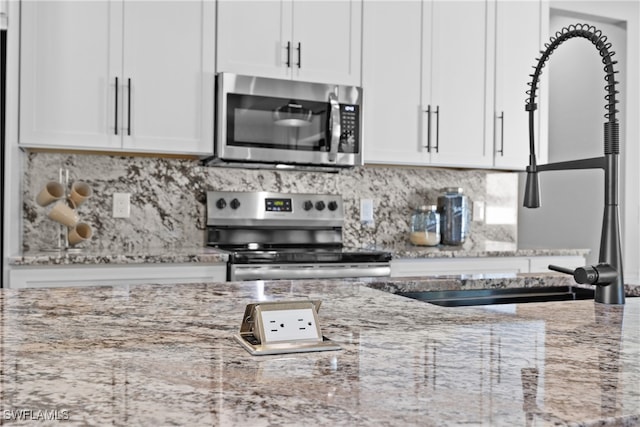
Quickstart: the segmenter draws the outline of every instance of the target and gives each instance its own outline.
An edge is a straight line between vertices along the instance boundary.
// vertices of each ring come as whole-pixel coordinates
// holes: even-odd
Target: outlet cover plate
[[[360,199],[360,223],[367,227],[372,227],[375,225],[374,218],[373,199]]]
[[[306,301],[284,301],[247,304],[240,330],[234,337],[248,352],[254,355],[293,353],[335,350],[341,349],[338,345],[323,337],[319,326],[317,313],[321,302],[308,300]]]
[[[113,218],[130,218],[130,193],[113,193]]]

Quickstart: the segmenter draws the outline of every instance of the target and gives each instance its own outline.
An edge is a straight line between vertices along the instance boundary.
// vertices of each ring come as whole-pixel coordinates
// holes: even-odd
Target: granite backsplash
[[[125,248],[132,249],[187,246],[201,246],[205,243],[206,225],[206,192],[210,190],[327,193],[343,195],[346,219],[343,231],[345,245],[360,247],[373,245],[390,248],[405,244],[410,216],[414,206],[422,204],[434,204],[443,187],[451,186],[462,187],[476,207],[484,206],[484,220],[471,222],[470,235],[465,246],[489,241],[517,242],[517,174],[490,170],[470,170],[371,166],[359,167],[335,173],[241,169],[200,166],[199,161],[188,159],[37,152],[30,152],[25,157],[23,189],[24,198],[23,250],[40,250],[58,247],[61,229],[46,216],[47,209],[36,204],[35,196],[49,180],[59,180],[60,170],[68,171],[68,185],[77,180],[87,182],[93,189],[92,197],[77,208],[80,219],[93,227],[93,237],[78,246],[89,248]],[[131,193],[130,218],[112,218],[113,193]],[[364,226],[359,221],[360,199],[374,199],[374,227]]]

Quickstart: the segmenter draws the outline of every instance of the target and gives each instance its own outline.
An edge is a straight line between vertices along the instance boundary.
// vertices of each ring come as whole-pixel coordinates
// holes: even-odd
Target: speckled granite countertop
[[[468,244],[460,246],[454,246],[440,245],[433,247],[420,247],[407,243],[396,246],[389,250],[394,254],[394,258],[454,258],[477,257],[520,257],[543,256],[585,256],[589,254],[590,250],[586,249],[524,249],[518,248],[516,243],[487,241],[487,242]]]
[[[17,256],[9,257],[9,264],[17,266],[35,266],[83,264],[88,265],[123,264],[185,263],[225,263],[228,259],[228,254],[218,249],[207,247],[164,247],[160,248],[103,248],[97,249],[89,248],[54,251],[29,251]]]
[[[370,278],[361,280],[369,287],[391,293],[451,290],[467,290],[513,288],[531,288],[572,286],[593,289],[594,286],[577,284],[572,276],[553,272],[547,273],[533,273],[511,274],[506,273],[492,274],[470,274],[391,278]],[[640,296],[640,285],[632,284],[625,284],[625,295],[632,297]]]
[[[629,298],[625,306],[605,306],[589,300],[462,308],[440,307],[394,295],[370,286],[402,286],[390,279],[375,283],[351,281],[291,281],[100,287],[0,290],[1,370],[3,420],[28,418],[16,425],[33,425],[33,418],[55,415],[67,425],[187,425],[262,426],[273,425],[382,426],[413,425],[570,426],[636,425],[640,423],[640,298]],[[324,335],[342,347],[339,351],[273,356],[251,356],[233,340],[247,302],[301,299],[321,299],[320,320]],[[545,285],[556,279],[524,276],[503,280],[493,286]],[[405,280],[406,286],[456,286],[424,280]],[[481,285],[481,279],[457,286]]]
[[[199,263],[211,263],[226,262],[228,258],[227,254],[223,251],[208,247],[116,248],[90,248],[55,251],[29,251],[17,256],[9,257],[9,264],[17,266],[36,266],[84,264],[88,265],[109,264],[174,263],[194,262]],[[419,247],[408,244],[390,248],[377,248],[375,249],[391,252],[395,259],[410,258],[445,258],[538,256],[587,255],[590,250],[582,249],[518,249],[514,243],[492,242],[457,247],[453,246]]]

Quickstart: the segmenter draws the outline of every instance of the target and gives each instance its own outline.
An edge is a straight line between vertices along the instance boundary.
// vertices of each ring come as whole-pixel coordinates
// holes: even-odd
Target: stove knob
[[[304,201],[303,205],[303,209],[306,211],[308,211],[312,209],[313,207],[313,203],[309,200],[305,201]]]
[[[328,209],[331,211],[335,211],[338,207],[338,203],[335,201],[330,201],[328,204]]]
[[[225,200],[222,198],[221,198],[216,201],[216,207],[219,209],[224,209],[226,206],[227,205]]]
[[[236,209],[240,206],[241,203],[240,202],[237,198],[234,198],[230,203],[230,207],[235,210]]]
[[[319,211],[325,210],[324,209],[325,207],[325,203],[322,201],[318,201],[317,203],[316,201],[315,208]]]

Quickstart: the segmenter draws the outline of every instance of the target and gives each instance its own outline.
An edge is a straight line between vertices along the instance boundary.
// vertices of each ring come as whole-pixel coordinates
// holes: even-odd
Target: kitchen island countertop
[[[399,287],[452,286],[452,282],[423,278],[379,281],[332,280],[219,283],[0,290],[1,372],[3,418],[7,424],[32,425],[34,417],[56,416],[68,425],[345,425],[371,426],[392,425],[591,426],[640,424],[640,298],[628,298],[625,306],[596,305],[592,300],[477,307],[445,308],[390,294]],[[232,337],[239,328],[245,306],[253,301],[321,299],[319,318],[324,335],[342,347],[339,351],[251,357]],[[494,286],[512,286],[536,279],[524,276]]]

